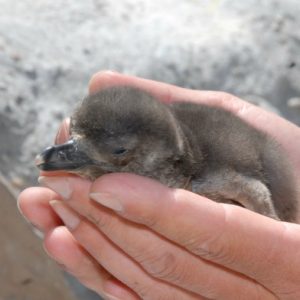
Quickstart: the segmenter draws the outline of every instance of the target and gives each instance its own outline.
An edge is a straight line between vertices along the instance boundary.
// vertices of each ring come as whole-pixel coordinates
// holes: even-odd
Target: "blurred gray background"
[[[233,93],[243,98],[265,104],[300,126],[300,0],[182,0],[153,0],[149,1],[135,0],[112,1],[104,0],[59,0],[55,1],[45,0],[0,0],[0,171],[13,192],[31,184],[36,184],[37,172],[34,166],[34,158],[39,151],[52,143],[59,124],[64,117],[68,116],[76,104],[87,92],[87,84],[92,74],[100,70],[108,69],[170,83],[189,88],[221,90]],[[73,299],[99,299],[80,287],[76,282],[72,281]],[[8,280],[4,271],[0,286],[0,299],[28,299],[24,298],[1,298],[1,286]],[[49,290],[49,299],[54,299]]]

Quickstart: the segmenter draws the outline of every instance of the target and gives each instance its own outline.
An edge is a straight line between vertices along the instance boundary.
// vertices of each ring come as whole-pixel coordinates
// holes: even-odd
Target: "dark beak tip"
[[[35,161],[35,165],[41,170],[49,171],[60,170],[74,170],[82,167],[92,161],[89,158],[83,151],[79,151],[74,140],[70,140],[63,144],[50,146],[45,149],[36,157]]]
[[[35,159],[35,166],[41,170],[48,170],[50,164],[54,163],[57,158],[54,154],[55,154],[55,147],[57,146],[48,146],[48,147],[44,149],[41,153],[37,155]]]

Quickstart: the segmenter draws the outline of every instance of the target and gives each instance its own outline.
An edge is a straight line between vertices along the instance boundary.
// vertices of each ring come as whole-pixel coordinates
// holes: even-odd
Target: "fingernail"
[[[49,203],[53,209],[61,219],[68,229],[73,230],[78,227],[78,226],[80,222],[80,218],[68,207],[63,203],[61,201],[55,200],[51,200]]]
[[[91,199],[100,204],[108,208],[119,212],[123,210],[123,207],[120,201],[113,195],[109,193],[92,193],[89,195]]]
[[[57,193],[65,199],[69,199],[72,193],[72,190],[69,181],[67,177],[61,177],[63,176],[57,177],[42,176],[38,178],[38,182],[43,186],[45,186],[51,189]]]

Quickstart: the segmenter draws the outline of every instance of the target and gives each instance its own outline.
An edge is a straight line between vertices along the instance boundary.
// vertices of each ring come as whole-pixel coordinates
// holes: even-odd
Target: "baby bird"
[[[289,164],[277,143],[270,137],[252,127],[231,113],[222,109],[198,104],[183,102],[164,104],[146,92],[133,87],[120,86],[107,88],[85,98],[71,118],[70,133],[71,138],[65,144],[48,147],[37,157],[36,164],[42,170],[65,170],[93,180],[104,174],[114,172],[129,172],[155,179],[170,187],[184,188],[198,194],[203,195],[215,201],[239,205],[256,212],[279,220],[295,221],[297,209],[297,198],[294,180]]]

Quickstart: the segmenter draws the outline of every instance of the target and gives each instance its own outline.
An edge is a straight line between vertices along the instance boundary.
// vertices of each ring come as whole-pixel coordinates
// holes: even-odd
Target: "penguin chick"
[[[167,105],[156,100],[153,96],[136,88],[124,87],[110,87],[87,97],[71,117],[70,132],[71,139],[64,144],[49,147],[37,157],[36,164],[42,170],[65,170],[93,180],[106,173],[117,172],[129,172],[153,178],[170,187],[179,187],[187,189],[218,202],[236,204],[273,218],[286,221],[295,221],[297,207],[297,198],[293,175],[290,167],[278,144],[265,134],[255,129],[231,113],[219,108],[184,102]]]

